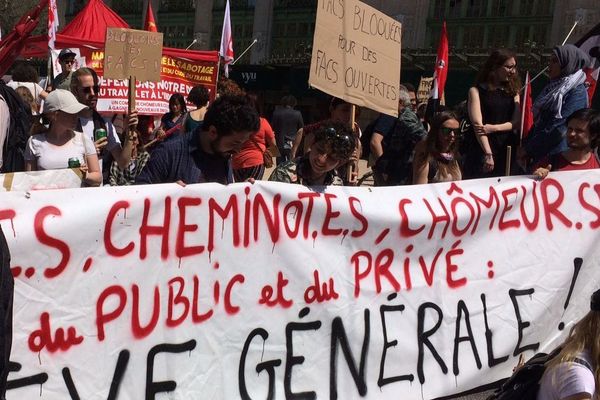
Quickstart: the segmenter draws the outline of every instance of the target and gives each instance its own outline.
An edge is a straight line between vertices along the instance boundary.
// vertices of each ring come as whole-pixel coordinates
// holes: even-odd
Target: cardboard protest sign
[[[107,28],[105,47],[104,72],[104,77],[114,79],[129,79],[130,76],[135,76],[138,81],[145,82],[156,82],[160,80],[163,37],[162,33],[120,28]]]
[[[262,182],[227,185],[209,184],[179,186],[175,184],[122,187],[0,193],[0,222],[12,253],[11,268],[15,278],[13,364],[8,380],[7,399],[61,400],[70,398],[136,400],[149,398],[192,399],[341,398],[428,400],[472,389],[508,376],[522,354],[527,358],[539,351],[548,351],[563,339],[571,326],[588,311],[590,294],[600,286],[600,170],[553,173],[541,183],[525,177],[498,178],[394,188],[327,188],[316,190],[297,185]]]
[[[342,98],[355,105],[364,106],[389,115],[398,116],[398,90],[400,79],[401,23],[357,0],[336,1],[319,0],[318,5],[309,78],[310,85],[331,95]]]
[[[203,85],[208,89],[212,100],[216,94],[216,87],[218,70],[216,62],[202,61],[193,61],[183,58],[170,57],[165,55],[160,59],[161,73],[161,79],[157,82],[136,82],[136,107],[140,115],[162,115],[169,111],[168,101],[172,94],[177,93],[187,94],[195,85]],[[94,69],[98,74],[101,80],[101,84],[97,111],[111,113],[127,111],[127,94],[128,80],[109,79],[104,75],[105,51],[82,49],[82,53],[86,56],[87,66]]]

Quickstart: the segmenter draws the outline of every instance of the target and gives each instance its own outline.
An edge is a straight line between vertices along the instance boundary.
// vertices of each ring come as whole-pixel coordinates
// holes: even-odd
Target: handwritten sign
[[[137,80],[143,82],[147,81],[152,82],[160,81],[163,37],[162,33],[144,31],[121,28],[107,28],[105,47],[104,70],[104,77],[114,79],[127,79],[131,76],[135,76]]]
[[[205,184],[182,187],[175,184],[129,187],[0,193],[0,223],[12,252],[11,269],[15,278],[14,333],[7,399],[61,400],[70,398],[135,400],[152,398],[193,399],[337,398],[348,399],[430,399],[465,391],[509,376],[522,353],[526,358],[559,344],[575,321],[589,311],[589,297],[600,285],[600,170],[553,173],[541,182],[519,177],[388,188],[326,188],[321,192],[297,185],[263,182],[229,185]]]
[[[309,78],[310,85],[331,95],[342,98],[351,103],[391,115],[398,116],[398,90],[400,79],[401,23],[357,0],[336,1],[328,0],[319,0],[318,5]]]

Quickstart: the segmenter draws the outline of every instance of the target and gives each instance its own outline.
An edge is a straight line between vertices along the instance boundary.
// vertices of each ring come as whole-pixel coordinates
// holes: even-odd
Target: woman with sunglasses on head
[[[468,113],[473,128],[465,138],[464,171],[465,178],[476,178],[505,175],[507,150],[508,146],[515,148],[519,138],[515,132],[519,125],[520,117],[520,99],[519,95],[520,85],[520,80],[517,72],[515,54],[507,49],[497,49],[492,52],[483,66],[478,75],[474,86],[470,88],[468,95]]]
[[[343,180],[345,184],[352,185],[356,184],[358,173],[358,162],[361,152],[360,138],[361,134],[360,128],[355,121],[351,131],[355,137],[355,148],[346,165],[340,165],[340,176]],[[314,132],[320,128],[324,121],[319,122],[305,126],[298,131],[291,150],[291,155],[292,159],[307,152],[310,148],[314,140]],[[340,98],[332,97],[330,101],[329,111],[330,115],[330,119],[325,121],[335,121],[343,123],[350,127],[352,116],[352,104]],[[348,163],[352,163],[352,176],[348,176]]]
[[[589,61],[586,52],[573,45],[554,46],[549,62],[548,72],[550,80],[533,102],[533,108],[534,126],[523,142],[523,148],[519,158],[524,159],[532,165],[537,164],[542,158],[566,151],[568,147],[566,142],[567,122],[568,117],[576,111],[588,107],[588,95],[585,85],[586,75],[583,69]]]
[[[452,112],[445,111],[435,115],[431,121],[431,128],[425,140],[418,143],[415,147],[415,154],[413,164],[413,184],[419,184],[445,182],[461,180],[462,176],[458,160],[459,156],[458,151],[460,130],[459,123],[456,117]]]
[[[336,121],[324,121],[313,133],[314,138],[308,152],[302,156],[290,161],[281,164],[274,170],[269,179],[271,181],[300,184],[307,186],[323,186],[334,185],[339,186],[343,185],[343,181],[338,175],[335,169],[349,161],[356,147],[356,137],[347,125]]]
[[[72,93],[65,90],[58,89],[51,92],[46,99],[44,106],[44,116],[50,121],[49,131],[29,137],[25,154],[25,165],[26,171],[32,171],[69,168],[78,165],[83,175],[83,182],[91,186],[99,186],[102,182],[102,174],[100,170],[98,158],[94,144],[89,137],[80,132],[76,131],[78,113],[89,108],[83,104],[79,103]]]

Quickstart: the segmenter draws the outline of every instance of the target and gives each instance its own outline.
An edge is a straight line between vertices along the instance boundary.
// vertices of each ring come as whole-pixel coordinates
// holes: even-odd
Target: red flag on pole
[[[586,83],[585,83],[588,89],[588,94],[589,102],[591,103],[600,73],[600,24],[598,24],[587,33],[578,41],[575,44],[589,55],[590,59],[590,64],[584,68],[587,76]]]
[[[527,136],[531,129],[533,125],[532,99],[531,92],[531,85],[529,73],[527,71],[526,76],[524,90],[521,103],[521,140]]]
[[[152,8],[151,1],[148,1],[148,3],[145,21],[144,30],[151,32],[157,32],[157,26],[155,21],[154,14]]]
[[[48,5],[48,45],[50,49],[55,49],[56,32],[59,25],[56,0],[49,0]]]
[[[448,40],[445,20],[443,23],[437,54],[432,87],[431,96],[434,100],[436,99],[441,100],[443,96],[447,76],[448,68]]]
[[[234,59],[233,42],[231,26],[230,15],[230,7],[229,0],[226,1],[223,25],[222,35],[220,47],[220,55],[223,59],[224,69],[226,78],[228,76],[228,69],[229,65]]]

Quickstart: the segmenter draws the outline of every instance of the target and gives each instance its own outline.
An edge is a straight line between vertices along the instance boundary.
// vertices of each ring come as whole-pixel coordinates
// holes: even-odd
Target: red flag
[[[25,14],[21,18],[10,33],[3,38],[0,42],[0,76],[5,74],[11,66],[23,48],[27,39],[38,24],[41,11],[47,7],[48,0],[40,0],[40,3]]]
[[[220,47],[220,55],[223,59],[224,69],[226,78],[228,76],[228,67],[230,63],[234,60],[233,41],[232,34],[230,16],[230,7],[229,0],[227,0],[225,9],[221,42]]]
[[[148,1],[148,3],[145,21],[144,30],[151,32],[157,32],[157,26],[155,20],[154,15],[151,4],[151,1]]]
[[[57,10],[57,5],[56,0],[49,0],[48,5],[48,44],[50,49],[55,49],[56,32],[59,25]]]
[[[600,24],[598,24],[587,33],[578,41],[575,44],[588,54],[590,58],[590,64],[584,68],[587,76],[586,83],[585,83],[588,89],[588,96],[590,104],[593,97],[600,72]]]
[[[442,27],[441,35],[437,53],[431,96],[434,99],[442,100],[448,71],[448,40],[446,27],[446,23],[444,20]]]
[[[531,129],[533,125],[532,99],[531,92],[531,84],[530,79],[529,72],[527,72],[525,82],[524,91],[521,103],[521,140],[527,136]]]

